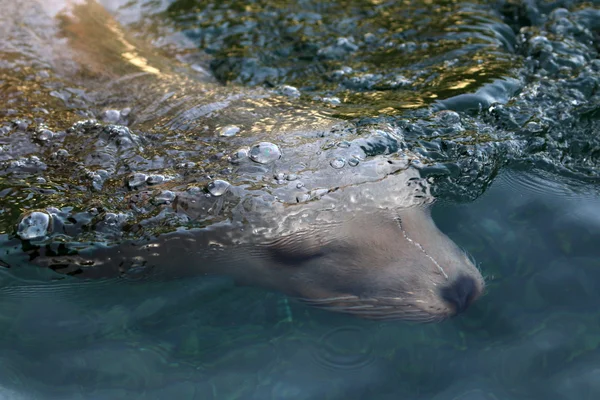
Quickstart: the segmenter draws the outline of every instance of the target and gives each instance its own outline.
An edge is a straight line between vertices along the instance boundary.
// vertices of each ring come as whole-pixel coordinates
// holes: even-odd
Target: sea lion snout
[[[481,289],[479,289],[476,281],[471,277],[465,275],[461,275],[447,286],[441,289],[441,297],[447,302],[454,307],[455,313],[458,314],[464,312],[469,306],[481,293]]]
[[[311,230],[302,234],[297,233],[270,245],[267,259],[272,262],[270,271],[278,271],[275,288],[279,288],[308,304],[333,311],[348,313],[368,319],[405,320],[416,322],[432,322],[447,319],[463,312],[484,292],[485,282],[473,259],[437,228],[428,212],[422,208],[413,208],[399,213],[387,210],[365,212],[360,215],[338,216],[339,222],[330,226],[323,224],[314,225]]]

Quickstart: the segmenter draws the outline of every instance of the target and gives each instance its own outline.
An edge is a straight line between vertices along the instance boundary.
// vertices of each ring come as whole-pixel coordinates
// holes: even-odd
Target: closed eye
[[[269,255],[275,262],[296,267],[308,262],[318,259],[326,255],[326,253],[322,248],[294,249],[278,247],[268,247],[267,251]]]

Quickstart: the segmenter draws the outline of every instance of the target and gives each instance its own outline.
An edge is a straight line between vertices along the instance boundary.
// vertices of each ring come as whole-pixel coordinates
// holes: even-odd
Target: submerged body
[[[135,46],[109,14],[93,1],[65,4],[54,1],[51,8],[56,31],[43,51],[36,53],[60,78],[93,89],[92,108],[131,106],[127,125],[133,132],[87,122],[91,129],[72,129],[62,143],[74,159],[78,157],[86,167],[104,168],[92,171],[94,189],[109,199],[103,211],[138,216],[128,227],[129,236],[119,233],[103,244],[84,245],[83,234],[63,225],[51,231],[36,245],[32,262],[80,278],[139,277],[181,278],[191,274],[225,274],[244,284],[257,285],[282,292],[316,306],[370,318],[393,318],[424,322],[441,320],[465,310],[484,290],[484,278],[466,254],[436,227],[427,209],[433,200],[427,181],[421,179],[413,155],[402,149],[402,136],[386,125],[369,126],[360,131],[344,132],[343,123],[302,103],[293,103],[265,91],[223,87],[182,72],[160,57]],[[153,181],[141,172],[172,171],[185,160],[184,171]],[[103,235],[97,221],[86,226],[90,230]],[[47,211],[52,225],[60,212]],[[65,234],[75,245],[64,248]],[[68,63],[57,54],[69,56]]]

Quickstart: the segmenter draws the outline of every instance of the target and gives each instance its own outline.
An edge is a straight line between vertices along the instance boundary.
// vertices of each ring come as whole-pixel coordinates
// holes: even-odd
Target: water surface
[[[128,32],[129,53],[114,52],[123,42],[88,41],[98,62],[73,78],[68,57],[56,63],[44,42],[56,28],[48,20],[4,0],[0,48],[0,229],[3,253],[0,259],[0,397],[15,399],[384,399],[597,399],[600,395],[599,317],[600,233],[600,112],[599,12],[593,3],[514,1],[487,2],[411,1],[225,1],[103,1]],[[29,265],[37,246],[15,235],[18,218],[31,210],[52,208],[61,232],[50,232],[45,244],[63,251],[102,241],[158,233],[192,223],[163,211],[177,189],[202,186],[219,197],[228,182],[253,186],[261,196],[309,187],[342,164],[293,180],[259,168],[236,172],[227,156],[266,137],[284,148],[285,163],[319,152],[343,152],[352,140],[372,140],[371,159],[410,151],[417,155],[438,199],[432,214],[439,227],[474,257],[488,281],[487,293],[463,315],[439,324],[378,323],[309,308],[279,294],[255,288],[236,287],[229,279],[199,277],[175,281],[129,281],[77,282]],[[225,209],[197,222],[206,225],[227,217]],[[348,124],[330,131],[321,126],[336,118]],[[288,137],[298,123],[311,135]]]

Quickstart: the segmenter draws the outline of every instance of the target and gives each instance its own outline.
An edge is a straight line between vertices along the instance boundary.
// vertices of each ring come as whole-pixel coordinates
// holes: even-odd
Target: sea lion
[[[142,134],[112,125],[104,126],[88,121],[75,126],[63,142],[75,166],[98,167],[115,178],[101,180],[96,172],[91,198],[108,197],[113,211],[132,209],[141,217],[128,227],[132,237],[115,235],[107,244],[97,238],[90,246],[65,224],[53,229],[59,239],[45,238],[30,251],[33,263],[81,278],[180,278],[192,274],[225,274],[242,284],[256,285],[281,292],[315,306],[368,318],[407,320],[421,322],[439,321],[462,312],[484,292],[484,278],[467,254],[435,226],[428,209],[433,201],[429,183],[420,177],[417,157],[402,148],[402,135],[386,124],[345,129],[349,125],[300,103],[291,103],[265,90],[226,87],[190,76],[129,37],[124,29],[94,0],[66,3],[51,1],[52,27],[48,46],[34,54],[63,80],[90,89],[89,110],[118,105],[132,106],[128,127]],[[152,183],[143,173],[172,168],[187,157],[203,167]],[[234,153],[233,159],[221,155],[220,148],[251,147]],[[223,173],[227,181],[212,179],[227,164],[235,167]],[[60,211],[47,209],[50,221],[58,220]],[[217,134],[231,125],[241,134]],[[87,230],[102,232],[96,220]],[[207,141],[202,146],[193,147],[197,137]],[[127,175],[127,186],[114,184]],[[67,235],[76,245],[64,247]],[[197,190],[201,182],[208,183],[207,190]],[[57,56],[57,51],[69,57],[66,61]],[[331,139],[338,139],[338,146],[330,146]],[[163,221],[176,218],[171,225]]]

